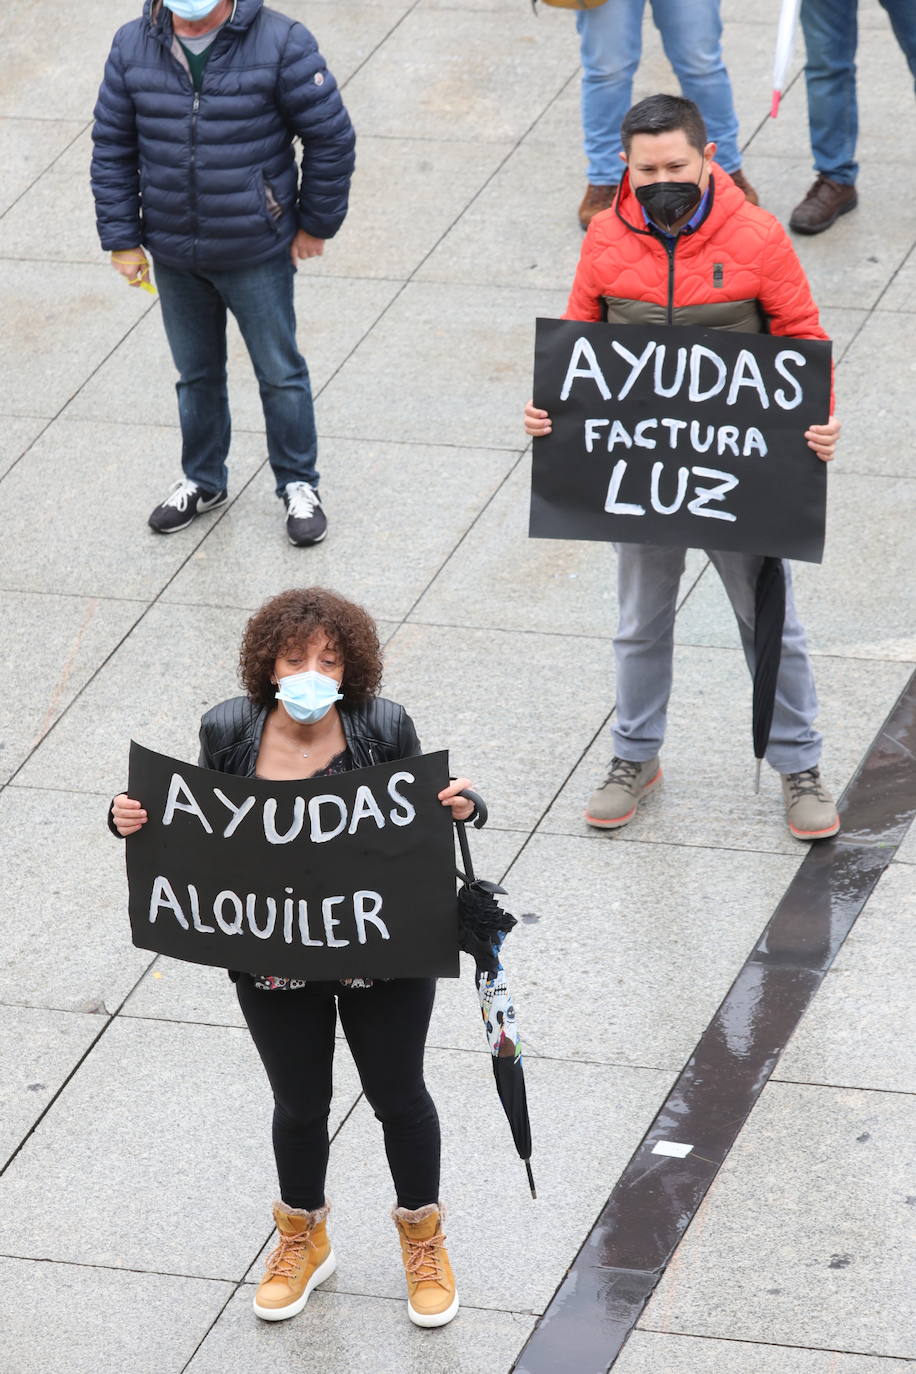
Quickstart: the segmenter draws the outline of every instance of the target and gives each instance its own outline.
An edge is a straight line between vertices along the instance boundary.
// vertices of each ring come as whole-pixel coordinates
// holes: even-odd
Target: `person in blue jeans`
[[[576,12],[582,67],[581,105],[588,183],[578,214],[584,230],[595,214],[611,206],[622,174],[620,126],[632,103],[633,78],[641,60],[643,19],[646,0],[607,0],[599,7]],[[758,197],[742,172],[737,120],[730,81],[722,56],[720,0],[651,0],[652,16],[684,96],[699,105],[711,140],[717,144],[716,159],[753,204],[758,204]]]
[[[805,71],[810,139],[817,177],[801,202],[793,210],[789,223],[792,230],[804,234],[817,234],[831,227],[839,216],[855,209],[858,199],[856,187],[858,164],[855,159],[858,130],[856,75],[856,55],[858,39],[858,0],[802,0],[801,17],[807,56]],[[879,0],[890,19],[893,30],[911,72],[916,80],[916,0]]]
[[[327,522],[318,492],[316,431],[308,368],[297,347],[293,284],[297,261],[318,255],[346,218],[355,136],[337,87],[308,29],[256,0],[146,0],[142,15],[116,32],[94,112],[92,182],[100,241],[131,286],[149,286],[150,250],[166,334],[176,368],[183,474],[148,517],[156,533],[171,535],[228,500],[227,460],[231,433],[226,366],[227,311],[236,317],[258,380],[276,492],[285,504],[286,534],[293,545],[315,544],[326,536]]]

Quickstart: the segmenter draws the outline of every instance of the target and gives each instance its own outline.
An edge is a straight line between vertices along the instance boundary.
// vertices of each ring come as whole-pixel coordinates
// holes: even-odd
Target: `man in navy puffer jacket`
[[[149,517],[151,528],[172,534],[226,501],[230,426],[226,374],[226,310],[235,314],[258,378],[277,493],[287,505],[287,534],[295,545],[323,540],[328,526],[317,491],[315,422],[307,365],[296,347],[293,287],[296,260],[318,255],[345,219],[354,160],[354,133],[336,84],[307,28],[254,0],[146,0],[143,15],[116,33],[94,113],[92,179],[100,241],[132,286],[148,282],[147,248],[152,256],[167,337],[177,370],[183,477]],[[293,148],[301,140],[301,167]]]

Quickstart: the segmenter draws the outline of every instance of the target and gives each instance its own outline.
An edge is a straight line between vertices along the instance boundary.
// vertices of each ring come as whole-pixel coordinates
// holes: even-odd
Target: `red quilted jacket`
[[[646,225],[642,210],[625,175],[615,205],[594,217],[587,232],[564,318],[585,321],[613,321],[693,324],[735,328],[764,327],[774,335],[827,340],[801,264],[782,226],[770,212],[750,204],[725,171],[713,163],[711,183],[713,200],[705,218],[695,230],[677,236],[670,250]],[[748,309],[753,309],[754,325],[747,325]]]

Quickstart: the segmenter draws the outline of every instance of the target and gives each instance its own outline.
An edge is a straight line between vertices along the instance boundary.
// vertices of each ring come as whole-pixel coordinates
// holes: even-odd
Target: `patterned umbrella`
[[[514,1003],[500,956],[501,947],[508,933],[517,923],[514,917],[500,908],[495,896],[506,892],[501,886],[475,877],[466,835],[465,822],[456,825],[464,870],[458,897],[460,947],[474,957],[477,965],[476,983],[498,1094],[510,1125],[518,1153],[525,1165],[532,1197],[537,1196],[530,1163],[532,1144],[520,1040]],[[473,823],[477,829],[486,823],[487,809],[482,799],[474,792],[464,791],[477,808]]]

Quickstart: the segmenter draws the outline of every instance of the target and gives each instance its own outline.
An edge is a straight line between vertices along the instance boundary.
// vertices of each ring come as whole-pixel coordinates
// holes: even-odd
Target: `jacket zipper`
[[[197,189],[196,160],[197,150],[197,125],[200,102],[200,92],[194,91],[192,106],[190,149],[190,163],[189,168],[190,174],[193,242],[192,253],[195,260],[197,256],[199,227],[199,211]]]
[[[663,240],[668,256],[668,286],[667,309],[667,322],[670,327],[674,324],[673,312],[674,308],[675,260],[675,251],[678,240],[664,236]]]

